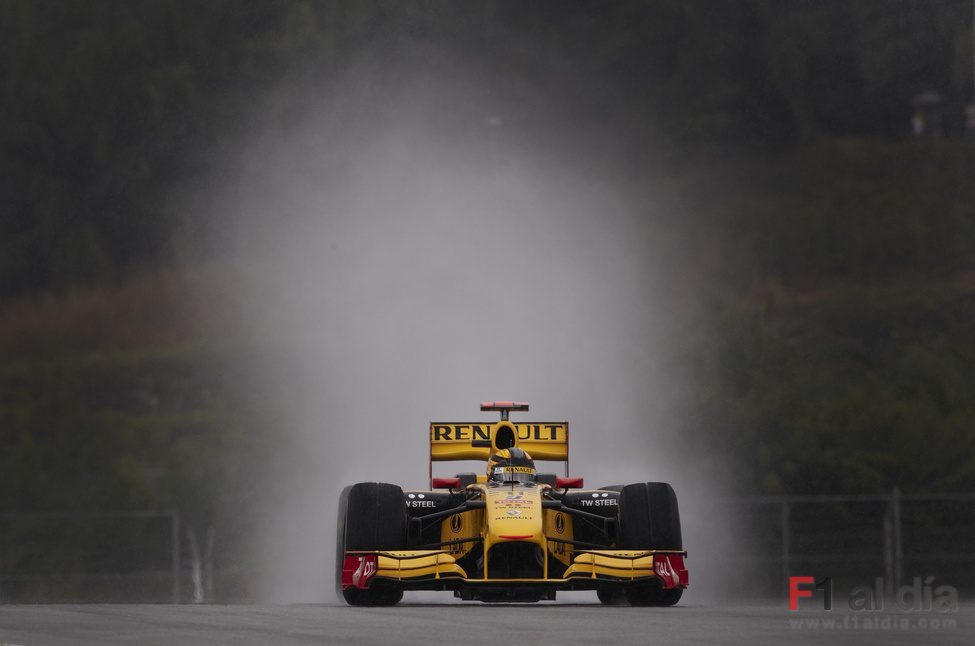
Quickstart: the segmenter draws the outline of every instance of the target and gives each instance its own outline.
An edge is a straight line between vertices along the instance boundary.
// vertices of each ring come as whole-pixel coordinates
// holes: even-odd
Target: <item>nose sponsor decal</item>
[[[518,491],[509,491],[502,496],[500,493],[493,496],[493,500],[495,505],[500,508],[517,507],[531,507],[533,503],[531,499],[525,497],[524,492]]]
[[[491,492],[489,496],[490,502],[496,513],[495,519],[500,520],[515,518],[526,520],[534,519],[536,515],[535,510],[540,501],[537,497],[537,491],[533,496],[532,492],[513,490]]]

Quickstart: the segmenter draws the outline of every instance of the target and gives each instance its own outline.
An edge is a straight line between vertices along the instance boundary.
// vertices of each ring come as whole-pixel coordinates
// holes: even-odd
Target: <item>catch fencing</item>
[[[181,552],[179,515],[173,511],[127,511],[102,512],[28,512],[0,513],[0,603],[117,602],[181,602]]]
[[[735,567],[734,576],[725,577],[740,595],[782,595],[790,576],[830,577],[837,589],[881,585],[887,595],[919,578],[922,585],[951,585],[966,591],[975,590],[975,493],[905,495],[895,490],[883,495],[767,496],[713,500],[715,521],[706,530],[728,536],[727,548],[714,549],[721,554],[709,555]],[[210,564],[214,535],[198,541],[194,532],[186,530],[182,542],[180,516],[174,511],[120,511],[84,513],[0,513],[0,603],[111,602],[174,603],[213,600],[213,578],[224,575],[222,563]],[[245,589],[255,574],[236,570],[233,575],[245,582],[236,588]],[[246,600],[246,594],[226,593],[216,596],[223,601]],[[683,510],[689,520],[710,510]],[[692,586],[707,587],[715,582],[692,578]],[[696,528],[684,525],[688,545]],[[705,555],[691,553],[692,573],[695,561]]]
[[[755,583],[754,589],[765,594],[780,594],[790,576],[830,577],[841,589],[859,586],[881,587],[887,595],[892,595],[900,586],[913,584],[919,577],[922,585],[951,585],[961,589],[975,589],[975,493],[903,494],[895,489],[886,495],[853,495],[771,496],[729,499],[722,502],[734,520],[746,553],[742,559],[750,564],[748,577]]]

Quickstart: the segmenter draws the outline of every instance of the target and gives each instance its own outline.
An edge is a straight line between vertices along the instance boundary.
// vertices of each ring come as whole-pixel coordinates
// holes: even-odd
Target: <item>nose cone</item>
[[[488,490],[486,507],[489,535],[489,541],[494,542],[515,540],[528,541],[542,538],[542,511],[540,490],[536,487],[500,487],[498,490]]]

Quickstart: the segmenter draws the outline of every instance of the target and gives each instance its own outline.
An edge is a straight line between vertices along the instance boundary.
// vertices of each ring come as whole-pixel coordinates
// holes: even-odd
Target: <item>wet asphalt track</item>
[[[157,645],[384,644],[408,645],[453,644],[515,644],[519,645],[620,644],[975,644],[975,605],[964,605],[957,614],[936,617],[956,620],[955,629],[892,628],[892,622],[930,620],[936,615],[892,614],[886,626],[873,629],[792,627],[789,620],[830,617],[839,624],[868,618],[863,613],[808,611],[798,615],[788,612],[784,604],[729,606],[680,605],[674,608],[603,607],[596,604],[567,604],[487,605],[479,604],[407,604],[385,609],[369,609],[332,605],[241,606],[87,605],[0,606],[0,644],[67,646],[95,644]]]

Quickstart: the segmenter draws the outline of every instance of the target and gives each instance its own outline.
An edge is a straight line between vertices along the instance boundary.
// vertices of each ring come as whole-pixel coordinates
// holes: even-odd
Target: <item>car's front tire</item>
[[[363,606],[393,606],[402,599],[403,592],[397,585],[384,582],[375,583],[366,589],[352,587],[341,590],[342,569],[346,551],[363,550],[390,550],[403,549],[406,545],[406,513],[402,489],[396,485],[385,483],[360,483],[344,488],[339,499],[337,531],[336,580],[337,591],[350,605]]]
[[[620,549],[647,549],[682,550],[682,539],[676,494],[670,484],[650,482],[626,485],[621,491],[619,501],[619,519],[620,523],[619,544]]]
[[[601,588],[596,591],[597,597],[601,604],[606,605],[625,605],[627,602],[623,590],[618,587],[609,587],[605,588]]]
[[[678,603],[682,596],[683,588],[662,589],[657,585],[647,585],[645,586],[635,586],[624,590],[624,594],[627,602],[633,606],[672,606]]]
[[[649,482],[632,484],[612,489],[620,491],[619,504],[619,531],[617,545],[620,549],[645,549],[682,550],[682,539],[678,506],[675,492],[670,484]],[[657,581],[644,584],[626,585],[597,591],[598,599],[605,604],[615,604],[628,603],[634,606],[673,606],[680,600],[683,590],[679,588],[663,589]]]

